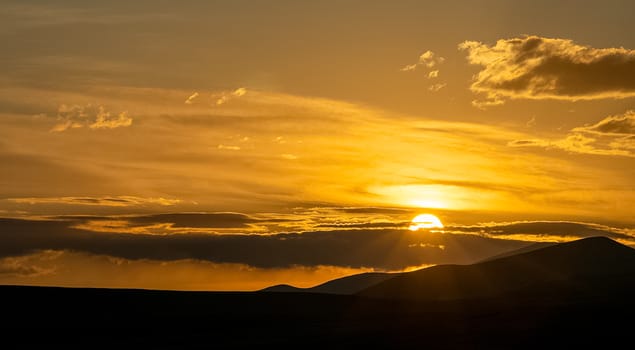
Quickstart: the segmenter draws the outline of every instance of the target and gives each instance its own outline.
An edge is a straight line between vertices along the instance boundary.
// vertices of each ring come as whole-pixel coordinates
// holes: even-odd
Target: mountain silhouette
[[[284,284],[272,286],[261,290],[261,292],[294,292],[317,293],[332,294],[349,295],[357,293],[371,286],[384,281],[398,275],[398,273],[376,273],[372,272],[352,275],[328,281],[322,284],[308,288],[300,288]]]
[[[196,292],[119,289],[0,286],[3,317],[8,320],[3,335],[6,343],[17,342],[22,345],[53,345],[85,347],[89,343],[113,348],[125,343],[157,348],[247,348],[264,347],[289,348],[310,342],[311,347],[338,348],[342,347],[408,349],[426,347],[438,349],[532,349],[548,347],[583,348],[596,343],[605,348],[615,348],[631,341],[632,325],[628,320],[635,314],[635,250],[606,238],[590,238],[519,253],[470,265],[444,265],[395,275],[375,273],[344,277],[312,288],[300,289],[289,286],[275,286],[280,291],[305,291],[300,293],[224,292]],[[364,284],[377,283],[352,295],[330,294],[326,292],[351,293]],[[26,330],[39,336],[23,337]]]
[[[614,293],[620,286],[632,288],[635,284],[635,250],[605,237],[592,237],[554,245],[543,248],[470,265],[441,265],[399,275],[360,291],[357,295],[367,297],[429,300],[430,301],[502,297],[556,297],[563,298],[568,295],[585,296]]]

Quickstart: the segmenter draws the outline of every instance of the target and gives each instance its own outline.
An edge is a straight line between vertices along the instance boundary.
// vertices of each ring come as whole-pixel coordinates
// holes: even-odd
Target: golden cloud
[[[103,106],[83,105],[69,105],[63,104],[58,107],[57,122],[50,131],[55,132],[62,132],[71,129],[82,128],[87,127],[91,129],[112,129],[122,127],[127,127],[132,125],[133,119],[127,115],[127,110],[117,114],[113,114],[105,109]]]
[[[534,36],[527,36],[522,38],[500,39],[492,46],[476,41],[465,41],[459,45],[459,49],[467,52],[467,59],[470,64],[482,66],[481,71],[475,76],[470,88],[473,92],[483,94],[484,98],[472,102],[478,107],[504,104],[507,99],[552,99],[571,100],[613,98],[622,98],[635,96],[635,51],[623,48],[598,48],[576,44],[572,40]]]
[[[561,149],[569,152],[585,154],[605,155],[635,157],[635,111],[628,111],[622,115],[610,116],[592,125],[573,128],[564,138],[552,140],[535,139],[513,140],[508,145],[514,147],[537,147]]]

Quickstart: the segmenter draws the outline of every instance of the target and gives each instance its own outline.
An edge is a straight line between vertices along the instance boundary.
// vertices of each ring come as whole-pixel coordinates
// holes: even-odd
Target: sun
[[[441,229],[444,227],[439,218],[432,214],[421,214],[413,218],[409,227],[410,231],[416,231],[422,229]]]

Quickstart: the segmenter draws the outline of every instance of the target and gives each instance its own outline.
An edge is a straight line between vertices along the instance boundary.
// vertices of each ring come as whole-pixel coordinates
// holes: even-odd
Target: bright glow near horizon
[[[412,231],[417,231],[421,229],[434,229],[438,228],[441,229],[444,227],[442,223],[438,217],[432,214],[421,214],[413,218],[411,224],[409,228]]]

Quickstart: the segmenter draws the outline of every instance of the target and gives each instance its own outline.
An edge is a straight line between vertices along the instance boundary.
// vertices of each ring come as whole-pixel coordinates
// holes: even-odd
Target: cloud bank
[[[593,236],[605,236],[633,244],[633,231],[594,224],[570,222],[520,222],[483,224],[470,226],[448,225],[445,233],[433,232],[413,232],[406,229],[373,228],[363,227],[356,229],[333,228],[329,230],[298,233],[252,234],[216,234],[189,232],[167,235],[138,234],[94,231],[82,228],[78,223],[87,219],[70,217],[64,220],[38,220],[0,219],[0,258],[25,255],[47,250],[80,252],[133,260],[143,259],[161,261],[171,261],[189,259],[220,263],[243,264],[260,268],[285,268],[295,266],[335,266],[357,268],[371,268],[381,270],[398,270],[430,264],[471,263],[510,250],[526,246],[528,242],[543,241],[555,242]],[[133,217],[127,219],[135,225],[150,225],[160,223],[171,223],[178,226],[195,227],[220,226],[241,227],[259,221],[246,215],[234,213],[216,213],[212,214],[169,214]]]

